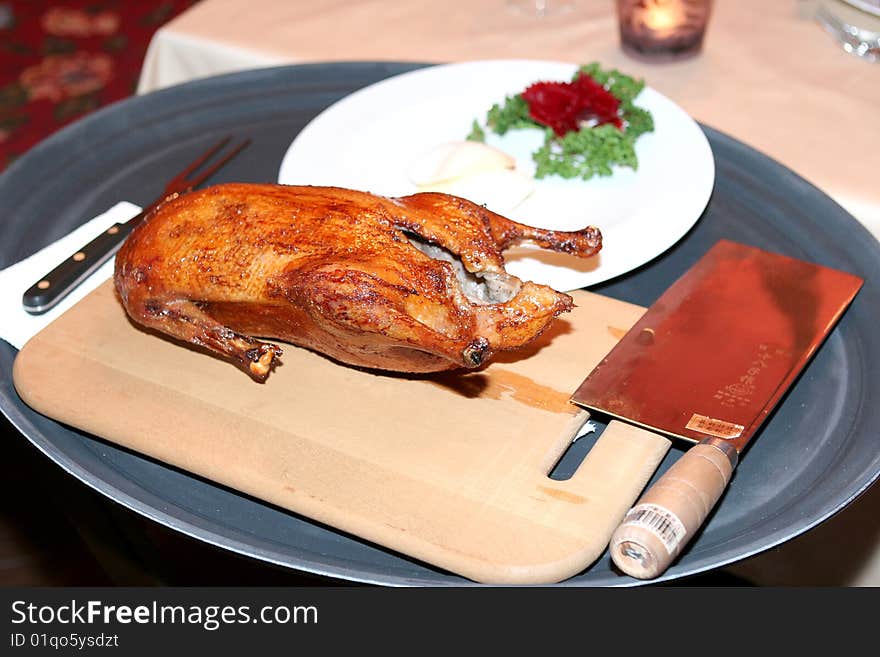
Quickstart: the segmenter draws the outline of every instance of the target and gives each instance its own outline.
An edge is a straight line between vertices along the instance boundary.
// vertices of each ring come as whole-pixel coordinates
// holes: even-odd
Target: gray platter
[[[704,126],[716,159],[717,176],[713,196],[698,224],[676,246],[637,270],[592,290],[646,306],[721,237],[857,273],[867,281],[852,306],[748,449],[726,496],[703,531],[674,566],[659,581],[668,581],[718,568],[783,543],[829,518],[867,489],[880,473],[880,388],[876,385],[880,364],[880,333],[876,325],[880,298],[880,245],[861,225],[830,198],[791,171],[736,140]],[[144,204],[161,189],[166,179],[219,136],[229,133],[253,138],[252,146],[214,178],[218,181],[275,182],[281,158],[295,135],[324,108],[358,88],[422,65],[387,63],[337,63],[285,67],[238,73],[197,81],[111,105],[53,135],[16,162],[0,178],[0,268],[21,259],[122,199]],[[0,407],[9,420],[58,466],[116,502],[179,532],[259,560],[344,581],[394,585],[467,585],[468,581],[71,429],[31,411],[17,396],[10,379],[16,351],[0,340]],[[616,571],[607,555],[563,586],[632,585],[640,583]],[[676,446],[657,472],[662,473],[682,452]],[[567,459],[573,465],[581,455],[572,449]]]

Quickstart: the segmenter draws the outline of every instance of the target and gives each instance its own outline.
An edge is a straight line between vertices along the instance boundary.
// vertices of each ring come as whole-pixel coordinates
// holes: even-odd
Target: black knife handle
[[[23,294],[23,306],[28,313],[36,315],[44,313],[52,308],[64,298],[77,286],[110,258],[114,255],[133,228],[135,222],[117,223],[103,232],[44,276]]]

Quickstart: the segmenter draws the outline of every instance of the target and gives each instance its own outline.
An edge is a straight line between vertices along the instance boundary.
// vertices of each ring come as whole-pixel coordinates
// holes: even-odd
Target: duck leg
[[[147,299],[135,304],[129,299],[129,312],[136,314],[140,323],[186,342],[201,346],[231,359],[258,381],[265,380],[277,358],[283,354],[281,348],[274,344],[266,343],[249,336],[241,334],[218,322],[210,316],[196,303],[187,299]]]
[[[426,239],[440,244],[459,255],[469,271],[503,271],[503,259],[501,252],[514,244],[528,240],[546,249],[582,257],[592,256],[602,248],[602,236],[598,228],[589,226],[577,231],[557,231],[538,228],[515,222],[465,199],[444,194],[427,192],[397,199],[398,203],[408,211],[395,218],[402,227],[417,233]]]

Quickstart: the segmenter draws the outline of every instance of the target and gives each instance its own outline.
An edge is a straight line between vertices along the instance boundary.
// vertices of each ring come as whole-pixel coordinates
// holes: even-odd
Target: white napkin
[[[21,348],[28,340],[112,275],[114,263],[112,258],[105,263],[55,307],[41,315],[32,315],[23,310],[22,294],[40,278],[112,225],[126,221],[140,212],[141,208],[123,200],[66,236],[25,259],[0,271],[0,337],[17,349]]]

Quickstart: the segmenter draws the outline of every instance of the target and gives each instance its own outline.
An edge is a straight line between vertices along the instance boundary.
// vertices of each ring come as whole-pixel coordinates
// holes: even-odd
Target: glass
[[[819,0],[815,7],[815,18],[838,42],[845,51],[869,61],[876,62],[880,61],[880,0]]]
[[[700,52],[711,9],[711,0],[617,0],[617,10],[621,44],[624,51],[637,58],[664,59],[679,59],[693,56]]]

